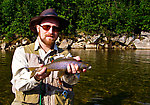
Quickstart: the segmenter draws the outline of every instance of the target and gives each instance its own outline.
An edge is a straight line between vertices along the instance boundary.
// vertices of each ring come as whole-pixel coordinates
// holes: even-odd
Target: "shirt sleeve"
[[[13,76],[11,82],[13,86],[12,86],[13,88],[11,89],[16,89],[12,91],[15,92],[15,90],[22,91],[28,91],[32,89],[38,85],[39,83],[39,81],[37,81],[33,78],[35,77],[31,78],[30,77],[31,72],[27,69],[28,65],[27,60],[25,54],[24,48],[22,47],[18,47],[15,51],[13,56],[12,65],[12,74]]]

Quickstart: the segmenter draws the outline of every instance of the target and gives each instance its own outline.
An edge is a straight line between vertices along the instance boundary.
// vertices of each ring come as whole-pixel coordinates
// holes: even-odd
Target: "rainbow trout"
[[[48,73],[52,71],[59,71],[60,72],[59,75],[60,76],[64,75],[67,69],[67,65],[73,63],[73,64],[77,64],[79,66],[79,70],[86,69],[91,69],[91,66],[87,63],[75,60],[76,59],[70,58],[62,58],[60,59],[61,58],[54,60],[54,62],[48,64],[43,66],[43,67],[29,67],[28,69],[31,71],[32,71],[30,78],[32,78],[36,73],[37,72],[38,72],[43,69],[43,68],[44,67],[48,68],[47,69],[46,73]]]

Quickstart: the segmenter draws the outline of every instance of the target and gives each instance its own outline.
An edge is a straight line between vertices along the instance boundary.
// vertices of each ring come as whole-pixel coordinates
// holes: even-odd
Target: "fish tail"
[[[29,71],[34,71],[39,67],[29,67],[29,69],[28,67]]]

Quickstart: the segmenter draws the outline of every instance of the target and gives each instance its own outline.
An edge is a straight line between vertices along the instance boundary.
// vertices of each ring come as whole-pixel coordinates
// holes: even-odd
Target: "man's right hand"
[[[42,64],[40,67],[43,67],[41,71],[37,72],[34,77],[35,79],[35,80],[39,81],[43,79],[44,79],[50,75],[50,73],[46,73],[47,68],[45,66],[44,68]]]

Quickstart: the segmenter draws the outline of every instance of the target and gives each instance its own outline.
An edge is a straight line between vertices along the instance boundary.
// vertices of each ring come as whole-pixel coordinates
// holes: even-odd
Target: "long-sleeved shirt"
[[[37,86],[40,82],[35,80],[35,78],[34,77],[30,78],[31,73],[32,72],[27,69],[29,67],[27,58],[26,58],[25,54],[24,47],[19,47],[15,50],[12,62],[12,71],[13,77],[11,81],[12,85],[13,83],[12,90],[15,94],[15,90],[22,91],[27,91],[32,89]],[[39,42],[36,40],[34,48],[34,50],[38,50],[39,52],[39,54],[41,58],[44,62],[44,64],[47,64],[49,59],[48,60],[49,56],[49,55],[52,51],[53,50],[49,50],[46,54],[45,51],[41,48],[40,47]],[[60,57],[72,57],[72,55],[70,53],[66,56],[62,55],[58,53],[57,56],[54,56],[54,59],[56,59]],[[57,45],[55,43],[54,48],[54,50],[58,51]],[[57,71],[55,71],[54,74],[50,73],[52,74],[49,75],[54,75],[57,74]]]

